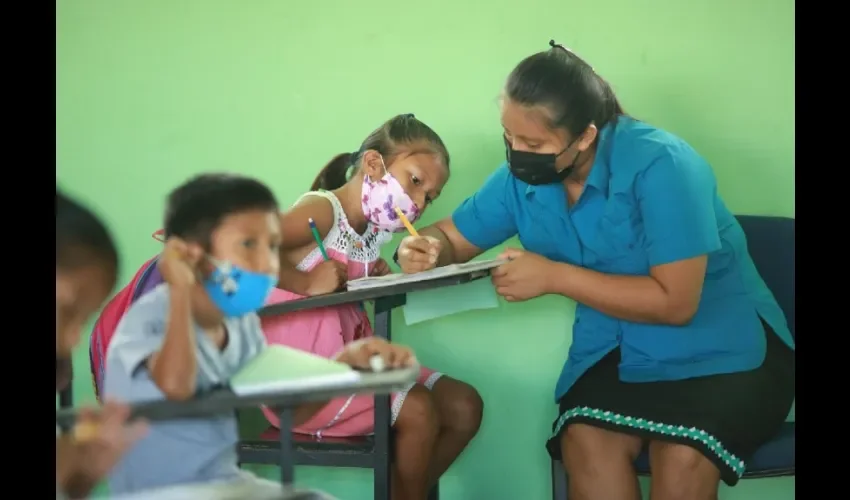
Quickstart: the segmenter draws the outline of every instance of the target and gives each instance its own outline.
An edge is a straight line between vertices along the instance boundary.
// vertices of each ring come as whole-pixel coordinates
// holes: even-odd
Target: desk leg
[[[280,460],[281,482],[284,488],[287,489],[293,486],[294,480],[295,456],[292,436],[292,432],[294,421],[293,409],[286,408],[282,410],[279,415],[280,422],[279,426],[280,432]]]
[[[390,438],[391,430],[390,395],[376,395],[375,400],[374,449],[373,453],[374,459],[374,500],[389,500],[391,488],[392,443]],[[376,312],[375,319],[375,335],[389,340],[391,336],[391,310]]]

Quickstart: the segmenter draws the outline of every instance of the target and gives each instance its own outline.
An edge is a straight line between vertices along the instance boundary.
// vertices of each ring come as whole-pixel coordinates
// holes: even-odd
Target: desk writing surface
[[[338,384],[328,388],[310,388],[239,396],[229,388],[222,388],[199,395],[187,401],[176,401],[160,400],[137,403],[131,406],[131,418],[144,418],[148,420],[164,420],[186,418],[196,418],[208,415],[213,415],[242,408],[253,408],[265,405],[277,408],[294,408],[304,403],[329,400],[337,397],[364,393],[385,394],[402,389],[409,384],[415,382],[419,374],[419,365],[414,365],[406,368],[391,370],[379,373],[363,372],[357,380],[344,385]],[[57,410],[57,424],[64,428],[72,426],[79,412],[80,408],[69,408]]]
[[[449,277],[426,281],[390,285],[386,287],[374,288],[352,291],[344,291],[328,294],[315,296],[266,306],[258,312],[259,316],[274,316],[300,310],[318,308],[350,303],[355,303],[397,296],[402,296],[410,292],[440,288],[468,282],[486,276],[487,271],[477,271]]]
[[[487,260],[475,260],[465,263],[446,265],[415,273],[393,273],[381,276],[369,276],[349,281],[347,287],[349,291],[377,288],[387,288],[394,285],[400,285],[418,282],[429,282],[457,276],[469,275],[474,273],[487,274],[490,270],[507,262],[505,259],[491,259]]]

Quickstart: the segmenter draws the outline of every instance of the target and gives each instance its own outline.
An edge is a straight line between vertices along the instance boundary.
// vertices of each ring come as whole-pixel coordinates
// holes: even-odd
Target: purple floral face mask
[[[368,175],[364,176],[361,201],[363,212],[367,220],[380,229],[392,232],[400,232],[406,230],[395,209],[396,205],[412,224],[420,217],[420,210],[403,188],[396,178],[389,173],[384,165],[385,174],[382,178],[374,181],[370,179]]]

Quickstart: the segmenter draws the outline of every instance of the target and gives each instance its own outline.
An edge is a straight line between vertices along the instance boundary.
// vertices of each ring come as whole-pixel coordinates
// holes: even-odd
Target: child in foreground
[[[139,299],[122,319],[107,352],[104,390],[106,397],[115,396],[131,402],[158,399],[184,400],[226,381],[267,346],[256,313],[278,281],[280,238],[277,200],[268,188],[256,180],[234,175],[200,175],[171,192],[165,216],[166,247],[158,263],[165,282]],[[148,435],[129,452],[110,476],[110,490],[114,495],[143,491],[144,498],[248,498],[252,499],[281,498],[282,485],[256,477],[238,468],[236,449],[238,438],[235,414],[230,412],[216,416],[151,423]],[[414,362],[409,350],[382,342],[369,342],[338,352],[336,360],[360,368],[368,368],[370,355],[379,354],[391,368]],[[296,409],[296,422],[308,419],[322,405],[312,404]]]
[[[449,155],[440,137],[425,124],[410,114],[395,116],[370,134],[355,153],[338,155],[320,173],[310,190],[281,216],[282,245],[280,283],[269,298],[271,304],[336,291],[349,279],[387,274],[390,268],[380,257],[380,248],[405,227],[395,211],[396,206],[414,223],[432,201],[437,198],[449,177]],[[424,499],[429,489],[461,453],[477,432],[481,421],[483,404],[476,390],[467,384],[423,367],[418,382],[392,396],[391,416],[395,434],[393,498],[411,500]],[[263,319],[263,329],[270,344],[282,344],[329,358],[350,342],[374,337],[363,305],[347,304]],[[310,435],[342,437],[368,435],[374,431],[374,397],[367,395],[354,395],[334,400],[294,431]],[[307,223],[313,218],[330,260],[326,261]],[[273,425],[278,425],[276,413],[266,410],[266,416]]]
[[[70,383],[71,357],[73,348],[79,343],[83,326],[104,302],[115,284],[118,268],[118,254],[112,239],[103,223],[89,210],[56,190],[56,345],[57,393]],[[82,413],[78,426],[92,430],[87,439],[77,439],[74,434],[57,435],[56,450],[57,498],[83,498],[89,495],[97,483],[102,480],[123,454],[146,431],[143,423],[126,424],[129,409],[125,406],[110,401],[97,412]]]

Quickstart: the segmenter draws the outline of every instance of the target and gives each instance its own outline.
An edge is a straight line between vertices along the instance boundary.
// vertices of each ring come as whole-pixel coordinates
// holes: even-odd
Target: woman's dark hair
[[[599,130],[620,115],[625,114],[609,84],[595,72],[591,66],[574,53],[551,40],[550,49],[527,57],[516,66],[509,76],[505,88],[505,93],[512,101],[525,106],[543,106],[550,111],[550,128],[566,128],[574,138],[583,133],[590,124],[595,124]]]
[[[351,167],[356,165],[363,153],[368,150],[376,150],[383,156],[388,166],[397,155],[403,152],[409,155],[423,153],[433,154],[441,156],[447,169],[449,168],[450,158],[448,151],[438,134],[412,114],[402,114],[392,118],[371,133],[363,142],[357,152],[340,154],[334,157],[320,172],[314,181],[310,189],[315,191],[320,189],[329,190],[337,189],[345,184],[349,180],[348,172]]]
[[[118,265],[118,254],[116,246],[106,227],[93,212],[62,193],[57,188],[56,195],[56,248],[57,268],[71,270],[96,263],[110,267],[117,275]]]

